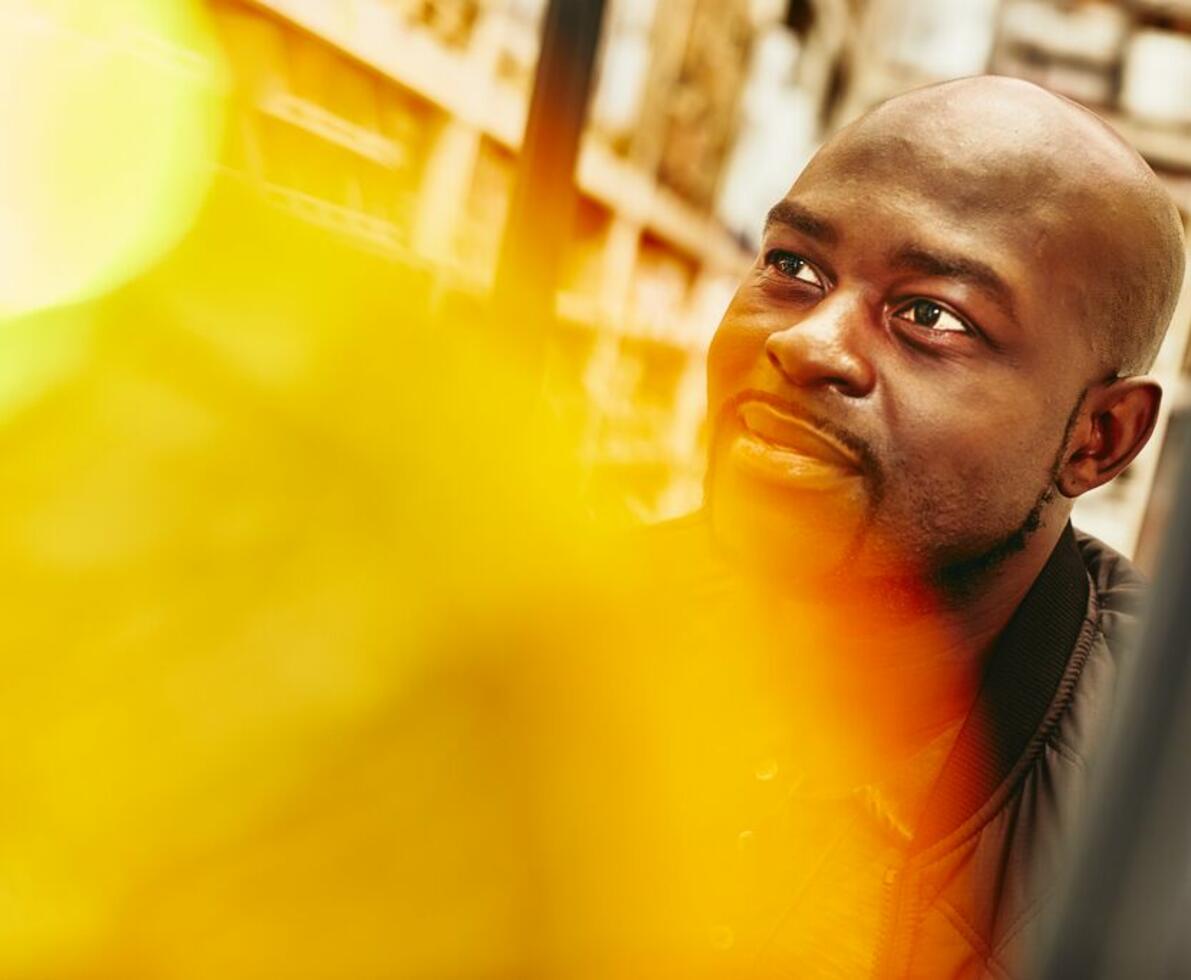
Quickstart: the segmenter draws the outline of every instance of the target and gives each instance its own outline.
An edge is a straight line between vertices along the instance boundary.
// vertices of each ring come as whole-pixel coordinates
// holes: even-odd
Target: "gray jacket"
[[[878,975],[893,978],[1022,978],[1038,933],[1041,916],[1059,876],[1058,862],[1084,807],[1088,782],[1088,763],[1102,738],[1115,697],[1122,657],[1128,655],[1146,583],[1126,559],[1101,543],[1068,527],[1044,570],[1001,637],[974,710],[948,762],[916,836],[915,851],[904,870],[889,885],[885,946],[879,954]]]

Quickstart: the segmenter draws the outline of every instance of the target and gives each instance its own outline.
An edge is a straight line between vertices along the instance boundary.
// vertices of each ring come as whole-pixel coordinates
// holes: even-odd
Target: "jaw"
[[[873,499],[860,479],[830,491],[799,492],[770,484],[732,467],[722,454],[712,464],[706,484],[705,506],[716,547],[745,578],[752,579],[762,588],[814,596],[839,607],[899,609],[903,611],[937,609],[944,594],[940,591],[938,572],[920,550],[914,550],[905,533],[893,533],[885,527],[889,516],[883,513],[882,498]]]
[[[865,495],[859,479],[834,480],[825,485],[816,480],[802,486],[796,479],[787,484],[764,478],[726,452],[715,453],[707,481],[706,505],[715,542],[742,570],[755,572],[767,579],[808,585],[833,579],[842,572],[864,537],[867,520]]]

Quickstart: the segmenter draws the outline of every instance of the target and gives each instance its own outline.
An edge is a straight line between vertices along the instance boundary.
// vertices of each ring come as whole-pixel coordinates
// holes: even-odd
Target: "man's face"
[[[708,488],[714,531],[727,546],[812,575],[846,566],[931,576],[1003,549],[1046,498],[1069,419],[1094,368],[1080,328],[1089,294],[1081,285],[1082,270],[1104,259],[1101,247],[1080,237],[1061,178],[1062,163],[1046,157],[1007,162],[1002,153],[972,149],[951,158],[928,140],[893,133],[844,134],[819,155],[772,213],[758,257],[723,318],[709,353],[709,408],[714,427]]]

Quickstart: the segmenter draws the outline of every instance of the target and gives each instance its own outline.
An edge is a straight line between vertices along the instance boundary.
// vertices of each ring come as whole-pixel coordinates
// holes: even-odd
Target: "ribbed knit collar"
[[[1089,595],[1089,578],[1069,522],[1042,570],[995,644],[975,703],[929,797],[914,838],[913,851],[920,852],[947,836],[981,808],[1010,774],[1041,725],[1053,701],[1085,619]]]

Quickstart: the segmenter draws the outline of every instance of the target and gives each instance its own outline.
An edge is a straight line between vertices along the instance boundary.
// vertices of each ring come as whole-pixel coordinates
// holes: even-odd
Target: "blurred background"
[[[659,963],[732,945],[720,912],[692,913],[685,886],[698,879],[720,898],[747,832],[735,800],[771,810],[780,791],[758,719],[782,711],[747,684],[735,647],[680,633],[648,599],[649,561],[625,569],[609,531],[686,513],[701,500],[705,347],[756,245],[762,218],[824,138],[873,103],[921,83],[987,71],[1024,76],[1093,107],[1138,147],[1191,215],[1191,2],[990,0],[608,0],[598,35],[570,36],[570,53],[595,50],[590,100],[578,83],[537,136],[526,127],[546,15],[543,0],[0,0],[0,566],[6,643],[0,713],[0,975],[23,979],[685,975]],[[1123,477],[1078,504],[1076,522],[1152,568],[1172,509],[1175,435],[1191,423],[1191,282],[1187,285],[1156,369],[1168,393],[1155,440]],[[558,220],[542,314],[530,301],[534,263],[506,273],[518,212]],[[582,121],[572,188],[525,182],[522,160]],[[746,787],[722,793],[707,774],[714,758]],[[668,568],[659,576],[689,605],[692,584]],[[600,962],[626,948],[636,973]]]
[[[701,496],[704,353],[710,336],[757,242],[763,217],[823,138],[876,102],[926,82],[985,72],[1026,77],[1095,109],[1131,141],[1167,183],[1185,214],[1191,213],[1191,2],[1174,0],[609,0],[599,43],[597,74],[577,165],[578,206],[561,261],[550,362],[553,406],[577,425],[584,468],[636,519],[654,520],[690,511]],[[234,75],[237,100],[223,166],[262,188],[280,206],[432,271],[437,303],[483,295],[493,282],[510,202],[542,27],[544,0],[209,0]],[[1155,489],[1167,419],[1186,402],[1191,304],[1185,294],[1156,370],[1168,392],[1159,429],[1149,448],[1120,480],[1079,501],[1076,523],[1150,566],[1161,520],[1161,488]]]

